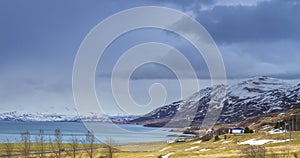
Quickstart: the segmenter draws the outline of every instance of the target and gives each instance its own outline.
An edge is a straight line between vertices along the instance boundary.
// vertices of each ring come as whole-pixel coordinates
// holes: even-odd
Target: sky
[[[101,1],[93,0],[89,1],[79,0],[0,0],[0,112],[13,111],[26,111],[59,112],[72,110],[76,109],[72,94],[72,71],[75,58],[81,43],[89,32],[101,21],[122,10],[144,6],[158,6],[171,8],[182,12],[193,18],[205,27],[215,41],[223,58],[228,79],[237,79],[258,76],[268,76],[286,79],[300,79],[300,68],[300,2],[296,0],[254,0],[250,1],[238,0],[193,0],[189,1],[171,0],[162,1],[158,0],[149,0],[115,1],[105,0]],[[99,101],[104,107],[106,113],[113,114],[123,113],[116,105],[111,92],[110,78],[112,70],[118,59],[125,51],[134,46],[146,42],[158,42],[170,45],[179,50],[191,63],[199,79],[209,79],[210,75],[206,64],[203,58],[187,40],[173,33],[162,30],[145,28],[129,32],[119,37],[107,48],[98,64],[95,81]],[[148,89],[151,84],[161,81],[169,95],[165,102],[171,102],[180,98],[180,87],[173,72],[162,65],[150,63],[137,68],[131,77],[130,84],[130,90],[134,99],[141,104],[149,102]],[[167,54],[159,57],[161,61],[177,65],[180,70],[180,62],[176,60],[172,54]],[[186,79],[190,79],[188,73]],[[188,31],[188,28],[181,28]],[[126,21],[120,22],[126,24]]]

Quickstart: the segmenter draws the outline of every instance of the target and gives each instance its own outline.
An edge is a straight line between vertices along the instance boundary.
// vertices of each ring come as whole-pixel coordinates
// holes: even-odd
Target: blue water
[[[88,130],[84,124],[80,122],[27,122],[5,121],[0,121],[0,142],[6,142],[7,138],[10,142],[21,142],[21,133],[28,131],[30,134],[31,141],[33,142],[35,141],[40,129],[44,129],[44,135],[45,141],[49,141],[50,139],[54,140],[54,130],[59,128],[62,134],[63,142],[70,142],[75,135],[77,139],[80,140],[84,139],[86,134]],[[121,130],[112,129],[111,124],[103,123],[87,123],[88,126],[97,129],[95,133],[98,142],[105,142],[107,137],[113,139],[116,143],[139,142],[164,141],[171,139],[168,135],[173,134],[178,134],[180,133],[168,132],[171,130],[167,128],[158,128],[144,127],[140,125],[126,125],[128,124],[117,125]],[[126,130],[127,132],[122,131]]]

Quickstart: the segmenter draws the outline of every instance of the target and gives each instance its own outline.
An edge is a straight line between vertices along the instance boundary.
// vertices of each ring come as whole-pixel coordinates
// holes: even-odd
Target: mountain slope
[[[132,120],[131,122],[143,124],[147,126],[158,126],[181,127],[188,122],[192,122],[192,125],[200,125],[204,118],[211,103],[212,95],[219,95],[217,94],[212,94],[218,92],[218,89],[226,89],[226,93],[225,97],[222,101],[223,107],[221,114],[218,120],[218,123],[229,123],[234,122],[253,116],[265,114],[287,109],[293,104],[300,101],[300,84],[294,86],[278,79],[267,77],[259,77],[255,78],[249,79],[233,85],[227,86],[220,85],[214,88],[209,88],[203,89],[198,92],[193,94],[190,98],[172,103],[168,105],[159,108],[139,118]],[[217,110],[219,105],[216,104],[211,108]]]

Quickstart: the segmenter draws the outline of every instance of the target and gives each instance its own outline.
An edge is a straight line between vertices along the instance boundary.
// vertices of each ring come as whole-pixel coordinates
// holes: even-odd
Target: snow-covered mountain
[[[167,122],[169,126],[175,126],[180,127],[184,121],[192,122],[192,125],[199,125],[203,120],[211,103],[211,95],[218,96],[218,93],[222,93],[226,90],[225,98],[222,99],[223,107],[217,123],[229,123],[241,120],[247,117],[260,115],[290,108],[295,104],[300,102],[300,84],[296,85],[293,85],[282,80],[268,77],[256,77],[231,85],[226,86],[222,85],[212,88],[211,87],[203,89],[195,93],[190,97],[184,100],[174,102],[168,105],[158,108],[147,114],[132,121],[132,122],[144,124],[148,126],[164,126]],[[220,105],[213,105],[212,109],[218,109]],[[171,119],[174,124],[169,124]]]
[[[149,113],[141,117],[133,116],[100,116],[94,113],[90,113],[90,115],[82,116],[77,115],[76,110],[68,108],[61,107],[61,110],[54,109],[52,111],[41,108],[44,112],[30,111],[2,111],[0,114],[0,120],[34,121],[98,121],[105,122],[109,120],[120,123],[126,123],[124,122],[144,124],[150,126],[163,126],[172,119],[173,124],[168,124],[171,126],[180,126],[186,122],[192,122],[192,125],[199,125],[203,120],[207,112],[212,96],[218,96],[218,93],[222,93],[226,90],[225,98],[222,99],[223,106],[221,114],[218,120],[219,123],[229,123],[241,120],[247,117],[260,115],[290,108],[296,103],[300,103],[300,84],[291,83],[286,81],[268,77],[257,77],[238,82],[227,86],[219,85],[213,88],[209,87],[201,90],[195,93],[187,99],[174,102],[156,109]],[[216,104],[211,106],[213,110],[218,109],[220,105]],[[58,111],[62,113],[57,113]]]
[[[78,120],[78,118],[74,116],[70,116],[66,115],[52,113],[52,114],[33,113],[22,113],[15,111],[11,111],[13,112],[5,112],[0,114],[0,120],[6,120],[23,121],[74,121]]]
[[[102,117],[96,114],[92,113],[91,114],[91,115],[84,116],[72,115],[61,114],[55,113],[50,114],[48,113],[22,113],[15,111],[11,111],[13,112],[8,112],[0,113],[0,120],[5,121],[42,121],[71,122],[78,122],[82,121],[93,122],[97,121],[98,122],[110,122],[110,121],[118,123],[122,123],[127,122],[132,119],[137,118],[133,116],[102,116]]]

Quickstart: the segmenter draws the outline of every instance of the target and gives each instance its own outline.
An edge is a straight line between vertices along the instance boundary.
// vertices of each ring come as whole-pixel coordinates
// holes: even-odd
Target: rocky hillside
[[[288,109],[294,104],[300,101],[300,84],[296,85],[291,85],[281,80],[268,77],[258,77],[249,79],[233,85],[224,86],[223,84],[216,87],[203,89],[193,95],[185,100],[177,101],[159,108],[143,116],[131,121],[133,123],[143,124],[147,126],[162,126],[166,125],[170,127],[182,127],[187,122],[192,122],[192,125],[200,125],[202,122],[206,114],[213,95],[218,95],[217,92],[223,93],[223,91],[218,91],[218,89],[226,89],[225,98],[222,100],[223,106],[221,114],[218,120],[218,123],[230,123],[242,120],[249,117],[261,115]],[[219,109],[217,103],[212,109]]]

